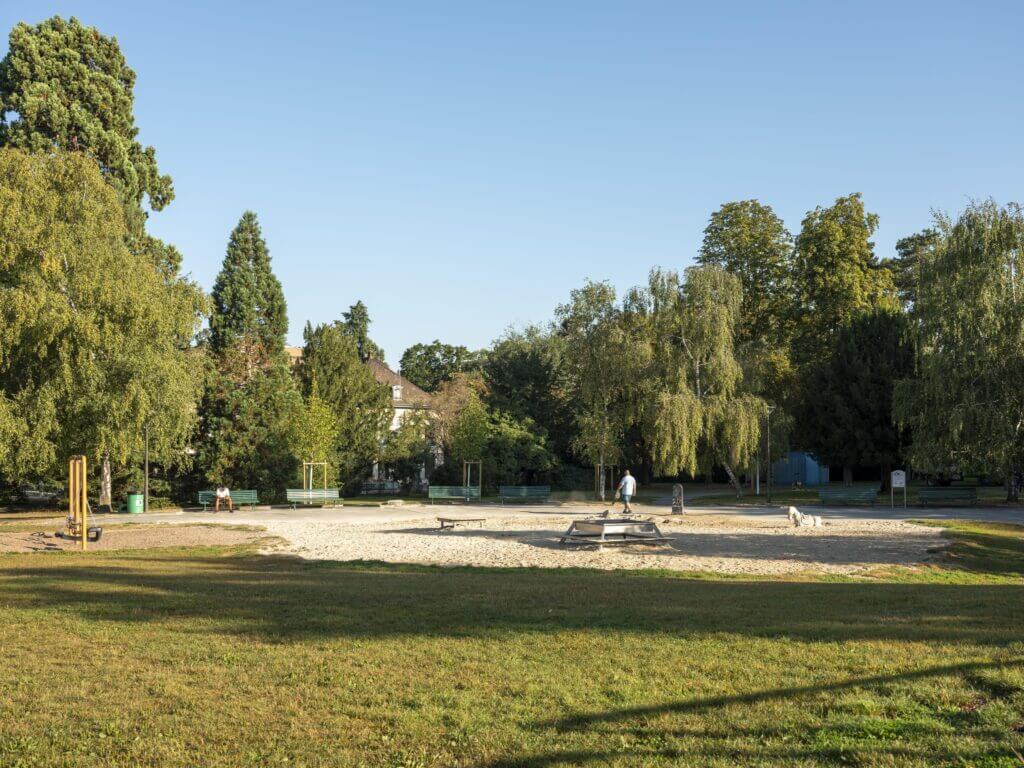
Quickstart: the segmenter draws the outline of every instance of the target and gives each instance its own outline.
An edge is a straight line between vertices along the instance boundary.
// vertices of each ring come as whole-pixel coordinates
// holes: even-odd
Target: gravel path
[[[894,520],[829,520],[820,528],[792,528],[785,519],[705,515],[677,519],[657,519],[663,533],[671,538],[670,547],[632,546],[595,550],[562,548],[557,541],[572,521],[566,516],[533,515],[528,518],[497,518],[440,532],[435,517],[401,521],[261,520],[268,532],[291,542],[285,549],[310,559],[351,560],[377,560],[390,562],[503,567],[583,567],[607,569],[636,569],[653,568],[738,574],[784,574],[808,571],[847,574],[882,565],[919,563],[929,558],[929,551],[942,545],[940,530]]]

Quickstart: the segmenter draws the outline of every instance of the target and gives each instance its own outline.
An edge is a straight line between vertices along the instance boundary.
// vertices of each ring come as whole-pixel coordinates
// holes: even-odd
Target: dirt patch
[[[88,542],[89,551],[158,548],[162,547],[215,545],[224,546],[247,544],[266,537],[265,532],[216,526],[192,525],[114,525],[105,527],[100,542]],[[45,531],[4,533],[0,529],[0,553],[17,553],[74,550],[80,549],[80,542],[54,536],[53,530]]]
[[[571,522],[568,517],[540,516],[530,519],[489,519],[481,524],[472,523],[441,532],[434,517],[400,522],[266,521],[267,531],[291,542],[287,549],[309,559],[363,560],[433,564],[508,567],[585,567],[607,569],[662,569],[740,574],[779,574],[809,572],[849,574],[887,565],[911,565],[927,560],[929,550],[942,543],[940,530],[901,521],[879,520],[831,520],[819,528],[794,528],[783,516],[772,518],[703,515],[674,520],[659,518],[657,522],[671,542],[663,547],[630,546],[603,550],[565,548],[558,543]]]

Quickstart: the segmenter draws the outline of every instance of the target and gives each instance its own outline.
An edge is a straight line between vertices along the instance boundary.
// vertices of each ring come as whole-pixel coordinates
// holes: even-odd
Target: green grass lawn
[[[951,527],[952,555],[944,564],[857,579],[805,580],[738,580],[590,571],[450,569],[362,564],[312,563],[215,548],[0,556],[0,766],[475,766],[1021,766],[1024,749],[1024,543],[1020,527],[964,524]]]

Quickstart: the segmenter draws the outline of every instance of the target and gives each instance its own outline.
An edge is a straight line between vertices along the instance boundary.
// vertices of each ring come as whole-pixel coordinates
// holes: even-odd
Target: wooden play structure
[[[89,527],[88,523],[89,507],[87,495],[88,490],[87,479],[87,461],[85,456],[72,456],[69,461],[69,475],[68,486],[69,508],[64,536],[76,540],[80,540],[82,551],[87,550],[88,541],[98,541],[102,533],[102,528],[97,526]]]

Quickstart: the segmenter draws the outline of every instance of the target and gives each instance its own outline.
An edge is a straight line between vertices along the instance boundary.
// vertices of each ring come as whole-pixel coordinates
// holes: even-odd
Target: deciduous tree
[[[576,422],[578,430],[576,448],[580,455],[598,468],[600,480],[597,491],[600,498],[604,500],[604,467],[618,462],[622,452],[623,436],[630,423],[631,413],[628,407],[627,396],[637,365],[637,356],[642,350],[632,344],[621,321],[621,309],[617,306],[615,290],[607,284],[588,281],[582,288],[572,291],[569,303],[560,306],[556,311],[560,333],[564,336],[566,372],[577,394]]]
[[[712,216],[704,232],[704,238],[698,261],[703,266],[718,266],[739,277],[743,291],[739,324],[736,335],[736,344],[754,342],[769,349],[787,345],[792,334],[793,308],[793,239],[781,220],[770,207],[755,200],[724,203]]]
[[[36,478],[61,472],[69,455],[83,452],[96,461],[108,451],[114,463],[127,463],[140,453],[143,425],[149,423],[152,459],[168,465],[185,461],[186,441],[194,428],[196,403],[204,369],[200,355],[182,342],[195,336],[205,302],[197,286],[184,280],[168,281],[152,262],[128,249],[124,207],[93,161],[82,154],[57,151],[35,155],[8,148],[0,151],[0,328],[0,471],[9,479]]]
[[[437,340],[429,344],[417,343],[404,351],[400,363],[402,376],[428,392],[435,392],[443,382],[451,380],[455,374],[479,371],[482,354],[471,351],[464,346],[444,344]]]
[[[875,256],[873,244],[870,239],[878,225],[878,216],[865,211],[861,194],[838,198],[832,206],[808,212],[796,241],[795,262],[795,292],[797,303],[795,318],[794,360],[800,365],[826,359],[839,330],[861,314],[881,309],[896,309],[896,290],[891,271],[883,266]]]
[[[675,272],[653,269],[647,290],[634,295],[630,310],[639,316],[637,335],[650,349],[644,388],[638,416],[657,474],[674,475],[684,470],[694,475],[700,465],[709,470],[712,463],[723,465],[739,494],[741,490],[735,471],[751,465],[758,443],[766,403],[744,389],[743,371],[735,353],[735,341],[741,316],[742,288],[739,278],[717,266],[688,268],[683,282]]]
[[[844,482],[851,483],[853,466],[879,466],[881,470],[882,490],[886,489],[891,468],[899,462],[907,442],[906,430],[897,428],[892,418],[893,389],[896,381],[912,373],[913,355],[906,315],[899,311],[882,310],[855,318],[838,333],[830,356],[809,370],[805,398],[802,404],[799,443],[823,463],[844,466]]]
[[[912,460],[917,468],[941,473],[953,469],[1001,474],[1007,478],[1008,496],[1017,497],[1019,474],[1024,466],[1024,316],[1024,212],[1017,204],[1001,207],[990,201],[970,205],[956,221],[939,214],[934,225],[940,236],[933,246],[918,251],[916,294],[913,315],[917,344],[917,374],[899,382],[896,391],[896,416],[913,431]]]

